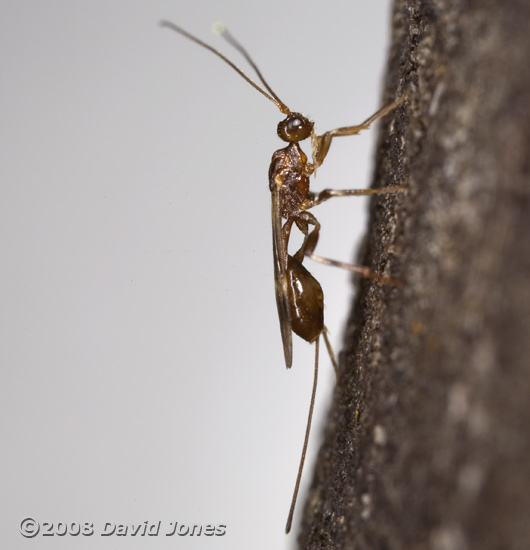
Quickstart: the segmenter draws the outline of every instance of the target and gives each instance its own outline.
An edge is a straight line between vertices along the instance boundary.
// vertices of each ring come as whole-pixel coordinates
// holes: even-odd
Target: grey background
[[[295,540],[283,534],[301,448],[312,381],[313,349],[304,342],[295,341],[293,370],[285,372],[273,289],[268,166],[273,151],[282,146],[274,132],[281,113],[214,56],[157,24],[163,18],[172,20],[216,46],[247,71],[245,62],[209,29],[213,21],[222,19],[249,50],[277,93],[291,108],[312,116],[320,131],[360,122],[380,106],[380,85],[387,45],[389,2],[311,1],[228,2],[48,1],[4,1],[0,10],[1,105],[1,325],[3,345],[1,350],[2,516],[0,530],[4,548],[226,548],[288,548]],[[331,201],[314,211],[324,227],[317,252],[332,258],[351,261],[357,244],[350,235],[363,236],[365,198]],[[368,186],[374,131],[335,142],[313,188]],[[162,520],[159,537],[42,537],[29,542],[18,533],[21,520],[30,516],[41,522],[93,522],[98,534],[107,522],[128,524]],[[342,297],[349,292],[349,274],[307,262],[326,294],[326,321],[337,353],[347,306]],[[304,483],[308,483],[321,426],[335,378],[324,353],[316,416]],[[227,525],[225,537],[164,537],[170,522]]]

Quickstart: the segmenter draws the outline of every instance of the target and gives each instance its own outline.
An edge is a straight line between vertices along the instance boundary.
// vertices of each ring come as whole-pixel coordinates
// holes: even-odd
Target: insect
[[[230,60],[213,47],[171,22],[161,20],[160,25],[174,31],[214,53],[232,68],[245,80],[275,105],[287,117],[278,124],[277,134],[288,146],[274,153],[269,170],[269,186],[272,196],[271,207],[273,243],[275,290],[286,368],[292,367],[292,332],[311,344],[315,343],[314,378],[304,442],[294,490],[286,526],[286,534],[290,531],[308,445],[317,387],[320,339],[322,335],[336,373],[337,366],[324,322],[324,309],[323,292],[319,283],[303,265],[303,261],[306,256],[318,262],[347,269],[386,284],[399,284],[399,282],[374,272],[366,267],[349,264],[318,256],[314,252],[319,237],[320,225],[315,216],[307,210],[333,197],[355,196],[392,193],[402,191],[405,187],[397,186],[374,189],[352,189],[340,190],[328,189],[315,193],[309,190],[310,178],[324,161],[334,137],[355,135],[368,128],[378,119],[392,111],[406,99],[407,93],[381,109],[359,125],[343,127],[317,135],[314,129],[314,123],[302,114],[290,110],[273,91],[250,56],[240,43],[223,27],[218,26],[217,31],[236,49],[240,52],[255,71],[264,88],[254,82]],[[293,225],[297,227],[304,237],[299,249],[293,255],[288,252],[288,245]],[[311,140],[312,158],[310,162],[298,143],[308,138]]]

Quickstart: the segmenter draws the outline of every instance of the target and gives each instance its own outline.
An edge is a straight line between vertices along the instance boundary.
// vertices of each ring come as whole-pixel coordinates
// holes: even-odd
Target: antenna
[[[212,27],[215,32],[222,35],[226,40],[244,56],[256,72],[261,81],[270,94],[268,93],[251,79],[229,59],[220,52],[205,42],[173,23],[166,20],[161,20],[160,26],[171,29],[201,46],[207,49],[219,57],[240,75],[245,80],[263,95],[277,106],[280,111],[285,114],[290,114],[290,109],[280,100],[267,83],[251,57],[246,51],[233,37],[226,29],[222,23],[215,23]]]

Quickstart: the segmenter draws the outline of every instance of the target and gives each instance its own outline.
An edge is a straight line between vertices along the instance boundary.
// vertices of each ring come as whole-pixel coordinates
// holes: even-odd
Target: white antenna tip
[[[225,31],[225,24],[221,21],[217,21],[212,24],[212,31],[216,34],[220,35],[224,33]]]

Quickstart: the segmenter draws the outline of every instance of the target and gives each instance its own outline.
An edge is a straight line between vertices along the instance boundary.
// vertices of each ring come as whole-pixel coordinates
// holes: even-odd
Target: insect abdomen
[[[292,330],[303,339],[310,343],[315,342],[324,329],[324,307],[323,292],[319,283],[303,265],[297,260],[291,256],[288,257],[289,293],[289,305],[291,318]]]

